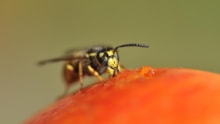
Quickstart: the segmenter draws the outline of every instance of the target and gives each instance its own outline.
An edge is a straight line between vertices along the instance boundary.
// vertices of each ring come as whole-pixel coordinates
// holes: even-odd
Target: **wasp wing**
[[[84,56],[66,56],[62,57],[54,58],[51,59],[43,60],[39,62],[38,61],[38,65],[43,65],[54,62],[66,61],[70,60],[83,59],[84,59]]]
[[[96,52],[106,47],[105,45],[96,45],[88,48],[78,49],[71,49],[65,52],[64,56],[59,57],[45,60],[40,61],[38,64],[39,65],[44,65],[50,63],[63,61],[74,60],[79,59],[83,59],[85,58],[85,54],[89,51],[92,50],[96,50],[93,52]]]

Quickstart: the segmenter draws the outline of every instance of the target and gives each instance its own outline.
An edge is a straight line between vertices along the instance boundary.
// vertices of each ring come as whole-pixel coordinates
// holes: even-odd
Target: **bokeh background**
[[[55,0],[2,0],[0,3],[0,82],[0,123],[10,124],[15,123],[21,123],[53,102],[59,95],[63,93],[64,87],[61,71],[63,63],[56,63],[41,67],[35,65],[39,60],[61,56],[67,49],[88,47],[97,44],[105,44],[115,46],[126,43],[142,43],[151,45],[149,49],[133,48],[126,48],[120,49],[120,61],[128,68],[138,68],[145,65],[156,67],[179,67],[199,69],[214,72],[220,73],[219,57],[220,47],[220,21],[219,10],[220,2],[216,0],[203,1],[203,0],[115,0],[108,1],[104,0],[65,0],[61,1]],[[93,78],[85,78],[87,83],[97,81]],[[79,85],[74,85],[75,89],[79,88]]]

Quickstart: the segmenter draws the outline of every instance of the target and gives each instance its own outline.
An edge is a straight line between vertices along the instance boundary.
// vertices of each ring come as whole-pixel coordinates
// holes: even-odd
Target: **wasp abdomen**
[[[74,65],[75,64],[79,65],[77,64],[79,63],[74,63],[74,64],[70,62],[67,62],[64,66],[64,79],[67,85],[68,86],[69,86],[78,81],[79,79],[78,66]]]

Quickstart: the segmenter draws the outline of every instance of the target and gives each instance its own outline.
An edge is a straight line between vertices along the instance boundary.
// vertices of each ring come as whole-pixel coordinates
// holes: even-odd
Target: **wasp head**
[[[105,48],[98,52],[97,57],[96,57],[101,65],[106,67],[108,72],[111,75],[109,76],[114,76],[119,73],[120,69],[119,60],[118,52],[118,48],[125,47],[140,47],[147,48],[150,46],[142,44],[130,43],[132,44],[125,44],[118,46],[114,48],[109,47]]]
[[[113,48],[109,47],[110,48],[106,48],[99,52],[98,51],[97,58],[98,60],[101,65],[106,67],[108,72],[111,75],[109,76],[114,76],[118,73],[120,68],[119,67],[119,59],[118,52],[115,52]]]

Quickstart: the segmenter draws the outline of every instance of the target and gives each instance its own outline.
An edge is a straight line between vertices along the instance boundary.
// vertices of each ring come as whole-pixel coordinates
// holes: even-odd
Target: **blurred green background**
[[[35,64],[40,60],[60,56],[65,51],[72,48],[82,48],[97,44],[105,44],[115,46],[126,43],[144,43],[152,46],[148,49],[130,48],[126,48],[120,49],[120,62],[129,68],[138,68],[145,65],[149,65],[155,67],[179,67],[199,69],[219,73],[220,69],[219,47],[220,43],[220,30],[219,1],[215,0],[204,1],[200,0],[165,0],[147,0],[143,1],[133,0],[113,0],[109,1],[103,0],[65,0],[61,1],[55,0],[22,0],[18,1],[14,0],[3,1],[0,2],[0,55],[1,59],[0,64],[0,79],[1,83],[0,88],[0,96],[1,100],[0,105],[0,123],[5,123],[9,124],[16,123],[21,123],[53,102],[59,95],[63,93],[64,87],[63,81],[61,75],[61,71],[63,63],[55,63],[43,67],[39,67]],[[95,78],[86,78],[86,82],[94,82]],[[75,89],[80,87],[76,84]]]

